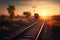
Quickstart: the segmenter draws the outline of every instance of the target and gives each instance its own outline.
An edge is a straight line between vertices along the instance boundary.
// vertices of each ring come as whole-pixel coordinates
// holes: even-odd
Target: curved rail
[[[44,21],[43,23],[35,39],[36,40],[38,40],[39,37],[44,25]]]
[[[12,37],[12,33],[8,38],[8,36],[3,38],[5,39],[3,40],[8,40],[14,37],[19,34],[20,34],[26,30],[30,28],[39,22],[38,20],[37,22],[36,22],[24,29],[25,30],[20,31],[20,28],[17,33],[17,30],[15,33],[17,34],[14,34]]]

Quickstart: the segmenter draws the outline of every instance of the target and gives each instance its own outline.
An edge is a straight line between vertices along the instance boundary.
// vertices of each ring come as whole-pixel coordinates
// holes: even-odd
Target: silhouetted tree
[[[60,15],[56,15],[52,17],[54,19],[52,20],[59,21],[60,21]]]
[[[9,7],[7,9],[10,17],[13,18],[14,16],[15,6],[13,5],[9,5]]]
[[[28,18],[32,15],[31,14],[30,12],[23,12],[23,15],[26,15],[26,18]]]
[[[5,15],[1,15],[1,19],[2,21],[5,17]]]
[[[39,17],[38,13],[35,13],[34,16],[35,19],[38,19]]]
[[[4,22],[5,15],[1,15],[0,24],[0,26],[1,28]]]

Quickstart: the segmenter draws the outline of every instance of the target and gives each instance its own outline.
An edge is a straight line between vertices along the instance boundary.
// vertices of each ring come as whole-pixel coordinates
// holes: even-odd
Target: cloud
[[[24,2],[36,2],[47,1],[56,2],[60,3],[60,0],[0,0],[0,4],[19,4],[21,1],[21,3]]]
[[[60,0],[37,0],[40,1],[60,1]]]
[[[0,5],[5,5],[3,4],[7,5],[11,5],[10,4],[14,5],[18,6],[16,5],[21,6],[26,6],[35,5],[36,4],[37,6],[37,3],[42,2],[51,2],[56,4],[60,4],[60,0],[0,0]],[[35,4],[35,2],[36,2],[36,3]]]

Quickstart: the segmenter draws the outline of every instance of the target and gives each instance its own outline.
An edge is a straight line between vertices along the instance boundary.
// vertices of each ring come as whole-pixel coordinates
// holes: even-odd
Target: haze
[[[24,11],[28,11],[31,12],[32,15],[34,15],[34,10],[33,6],[37,7],[35,9],[35,13],[37,13],[41,16],[47,16],[45,15],[49,16],[56,15],[60,15],[60,1],[58,0],[47,0],[49,1],[45,0],[30,0],[32,1],[28,0],[27,1],[25,0],[7,0],[3,1],[5,0],[0,0],[0,15],[9,15],[7,11],[8,5],[14,5],[16,9],[15,11],[15,15],[21,15],[22,16]]]

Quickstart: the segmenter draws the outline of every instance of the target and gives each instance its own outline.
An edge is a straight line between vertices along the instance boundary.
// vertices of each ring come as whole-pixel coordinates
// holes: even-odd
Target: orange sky
[[[14,4],[16,9],[15,11],[15,15],[23,15],[24,10],[25,11],[27,11],[31,12],[32,15],[34,15],[33,9],[34,10],[32,7],[32,6],[36,6],[35,11],[37,13],[42,16],[48,15],[49,16],[56,15],[60,15],[60,4],[51,2],[44,2],[40,1],[42,2],[27,2],[27,5],[21,5],[23,6]],[[8,5],[7,5],[3,4],[5,5],[0,5],[1,9],[0,11],[0,15],[4,14],[7,15],[8,15],[7,9],[8,7]]]

